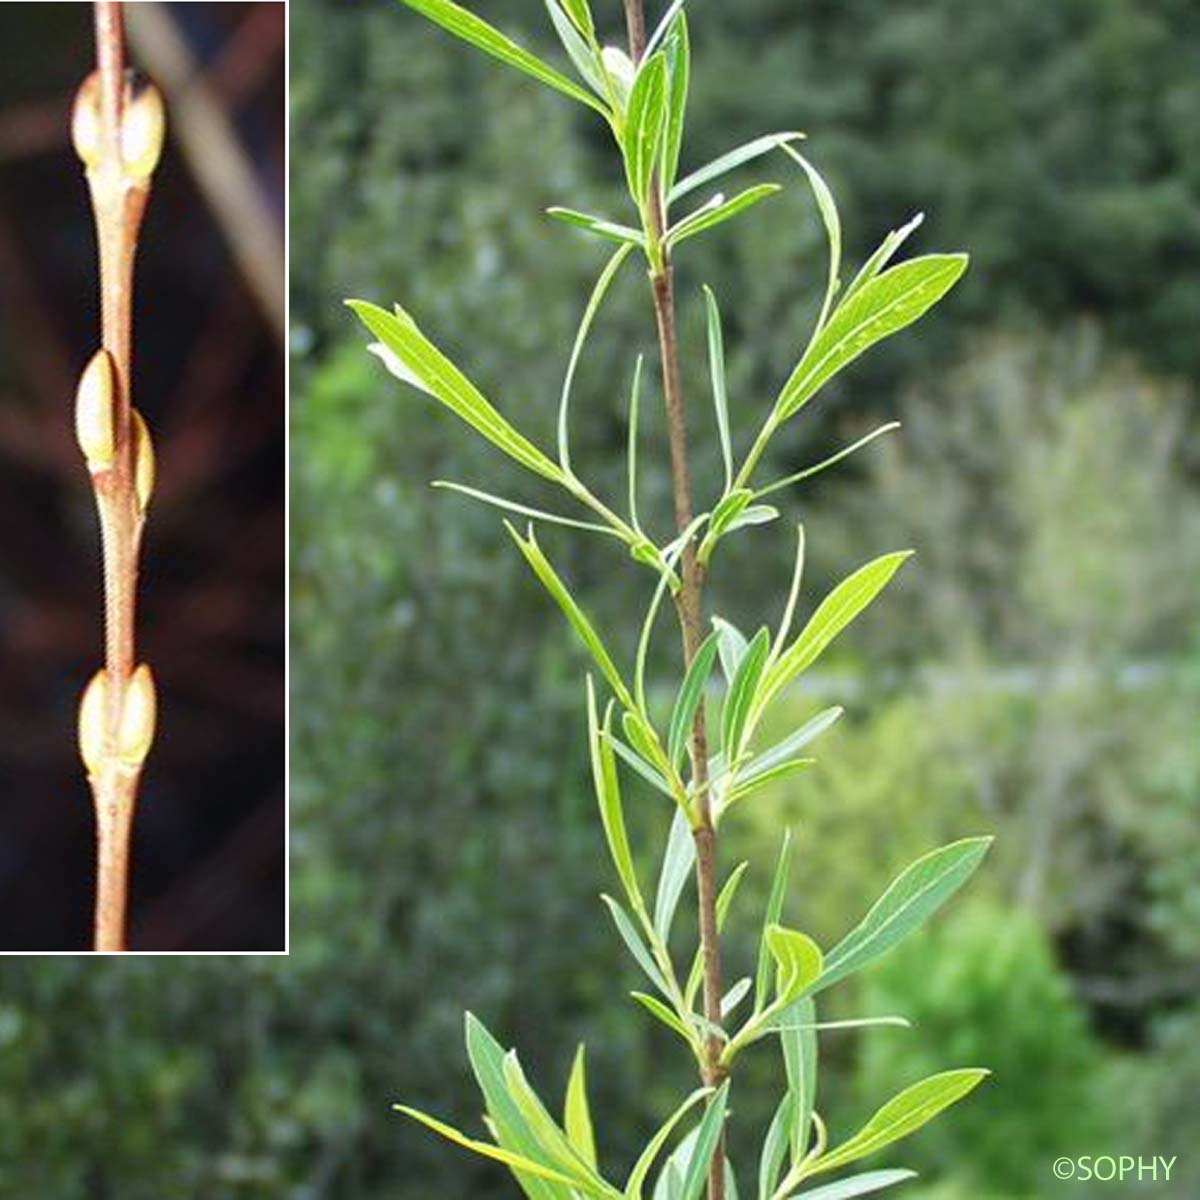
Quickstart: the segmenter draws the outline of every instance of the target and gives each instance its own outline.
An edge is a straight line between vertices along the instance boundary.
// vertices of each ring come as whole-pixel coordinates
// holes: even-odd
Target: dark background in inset
[[[145,538],[139,610],[139,657],[153,666],[159,690],[159,731],[144,777],[134,834],[130,940],[132,949],[278,950],[285,938],[284,672],[284,377],[282,337],[284,154],[284,8],[271,3],[143,5],[155,25],[129,24],[129,59],[151,75],[172,34],[195,64],[184,94],[167,92],[169,143],[153,183],[136,269],[133,395],[156,439],[159,473]],[[72,435],[72,404],[77,375],[99,342],[98,279],[92,219],[83,172],[69,142],[69,105],[95,58],[90,4],[5,4],[0,12],[0,37],[9,50],[0,80],[0,949],[83,949],[89,944],[93,882],[93,815],[74,739],[78,695],[103,658],[98,533],[87,475]],[[214,145],[203,121],[226,123],[239,162],[212,175]],[[220,214],[240,171],[254,182],[258,207],[235,203],[237,230]],[[256,289],[237,239],[260,264]],[[189,143],[183,132],[185,109],[201,130]]]

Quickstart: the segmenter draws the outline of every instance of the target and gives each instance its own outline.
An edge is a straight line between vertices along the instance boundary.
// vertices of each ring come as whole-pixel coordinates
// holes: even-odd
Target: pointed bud
[[[80,703],[78,721],[78,739],[81,756],[89,775],[97,775],[100,771],[104,755],[104,733],[107,696],[107,672],[101,668],[92,678],[84,692]]]
[[[95,166],[101,155],[101,131],[99,74],[94,70],[84,81],[76,94],[72,114],[72,139],[76,153],[88,168]]]
[[[116,453],[114,423],[115,410],[112,359],[103,348],[95,353],[82,374],[77,388],[75,410],[76,437],[91,472],[96,473],[111,468]]]
[[[144,83],[127,103],[122,119],[121,138],[121,155],[126,175],[140,179],[148,178],[157,166],[163,148],[165,129],[165,116],[162,94],[154,84]]]
[[[154,682],[148,665],[143,663],[136,668],[128,682],[123,700],[117,747],[119,756],[124,764],[131,767],[140,767],[146,758],[154,737],[156,717],[156,695]]]
[[[153,443],[144,419],[138,409],[131,409],[133,439],[134,473],[135,490],[140,514],[146,512],[153,491],[156,474],[156,463]]]

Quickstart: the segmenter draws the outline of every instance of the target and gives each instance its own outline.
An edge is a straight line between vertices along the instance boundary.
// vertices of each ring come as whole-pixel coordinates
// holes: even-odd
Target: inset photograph
[[[13,53],[0,77],[0,736],[0,952],[286,952],[285,634],[285,6],[281,3],[119,3],[4,4],[0,35]]]

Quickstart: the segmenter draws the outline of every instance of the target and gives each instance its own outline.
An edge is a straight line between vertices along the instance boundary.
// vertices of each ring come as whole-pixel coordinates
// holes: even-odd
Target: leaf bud
[[[94,354],[81,376],[77,388],[75,406],[75,426],[77,440],[92,474],[109,469],[114,461],[116,450],[114,422],[115,408],[113,367],[111,358],[107,351],[100,349]]]
[[[634,65],[628,54],[621,48],[614,46],[604,46],[601,52],[602,64],[607,74],[614,84],[622,107],[627,103],[636,73]]]
[[[86,77],[78,90],[73,104],[71,128],[73,145],[78,156],[88,168],[94,167],[101,156],[101,131],[99,74],[94,71]]]
[[[81,698],[78,717],[78,740],[81,757],[89,775],[97,775],[100,771],[104,756],[105,715],[107,704],[107,671],[101,668],[91,679]]]
[[[123,700],[117,743],[117,751],[120,759],[126,766],[139,768],[145,760],[154,737],[156,718],[156,692],[153,678],[148,665],[143,663],[137,667],[127,683]]]
[[[156,462],[153,442],[144,419],[138,409],[131,409],[133,444],[134,472],[134,482],[139,512],[145,514],[153,491],[156,475]]]
[[[126,176],[145,180],[153,173],[161,157],[165,133],[165,115],[162,94],[153,83],[143,83],[136,88],[124,109],[120,138],[122,162]]]

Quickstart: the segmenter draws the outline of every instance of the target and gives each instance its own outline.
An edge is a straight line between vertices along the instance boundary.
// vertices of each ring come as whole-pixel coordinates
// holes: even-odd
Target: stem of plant
[[[707,769],[707,734],[703,703],[697,707],[690,739],[691,778],[694,794],[692,814],[700,942],[703,964],[703,1001],[705,1018],[713,1032],[721,1027],[722,965],[716,909],[717,834],[712,818]],[[693,521],[692,491],[687,443],[686,410],[681,378],[672,266],[668,247],[662,246],[661,265],[650,274],[661,362],[670,452],[675,523],[681,535]],[[694,541],[687,542],[681,557],[681,585],[674,601],[681,629],[685,672],[703,640],[704,567],[698,562]],[[640,61],[646,46],[644,0],[624,0],[630,56],[635,65]],[[715,1031],[706,1038],[702,1078],[707,1087],[719,1086],[727,1072],[721,1061],[722,1041]],[[725,1200],[725,1141],[723,1130],[708,1171],[708,1200]],[[661,190],[656,181],[651,188],[647,233],[651,242],[661,244],[666,221]]]
[[[121,5],[113,0],[96,0],[95,15],[97,69],[80,87],[72,117],[73,142],[86,170],[99,251],[102,344],[83,374],[76,399],[76,432],[90,472],[101,532],[105,602],[105,668],[94,677],[80,704],[79,745],[88,774],[97,820],[97,871],[94,949],[108,952],[125,949],[129,845],[141,771],[155,728],[155,688],[148,666],[137,666],[135,642],[136,584],[141,537],[154,476],[153,448],[144,422],[131,405],[132,310],[133,266],[152,173],[161,153],[164,126],[162,98],[152,84],[136,89],[126,73]]]

